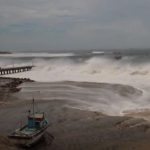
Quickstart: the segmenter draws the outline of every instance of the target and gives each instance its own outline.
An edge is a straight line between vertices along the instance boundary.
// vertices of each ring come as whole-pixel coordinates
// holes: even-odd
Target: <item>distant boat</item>
[[[114,53],[114,58],[118,60],[122,58],[122,56],[120,52],[114,52],[113,55]]]
[[[29,147],[39,141],[43,136],[45,132],[49,125],[47,120],[46,120],[44,112],[40,113],[42,112],[34,112],[34,98],[33,100],[33,112],[32,114],[30,110],[28,116],[28,123],[22,127],[17,129],[12,133],[8,136],[12,141],[14,144],[24,146]]]

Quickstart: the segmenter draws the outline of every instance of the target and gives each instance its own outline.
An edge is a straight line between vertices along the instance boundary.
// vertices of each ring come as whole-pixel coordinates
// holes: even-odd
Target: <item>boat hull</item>
[[[39,135],[32,138],[17,138],[13,137],[11,138],[12,142],[16,145],[28,147],[30,147],[35,144],[42,138],[44,133],[43,133],[39,134]]]
[[[43,136],[48,126],[46,127],[45,127],[41,130],[35,134],[30,136],[19,135],[16,133],[12,133],[12,134],[8,136],[15,145],[23,146],[26,147],[30,147],[38,142]]]

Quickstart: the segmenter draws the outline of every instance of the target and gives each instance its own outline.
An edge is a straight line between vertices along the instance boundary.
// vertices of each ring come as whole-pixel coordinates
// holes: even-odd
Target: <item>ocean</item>
[[[37,99],[40,99],[44,101],[53,100],[63,100],[67,101],[66,107],[70,107],[79,109],[102,112],[104,114],[112,116],[120,116],[132,113],[138,112],[142,112],[150,108],[150,50],[129,50],[107,50],[73,51],[49,52],[21,52],[23,53],[14,52],[11,54],[0,54],[0,67],[10,67],[17,66],[34,65],[34,67],[31,71],[13,74],[4,76],[8,77],[25,78],[29,78],[37,82],[29,83],[25,83],[20,86],[22,88],[20,92],[12,95],[17,99],[24,99],[31,100],[33,96]],[[116,55],[121,55],[121,58],[117,59]]]

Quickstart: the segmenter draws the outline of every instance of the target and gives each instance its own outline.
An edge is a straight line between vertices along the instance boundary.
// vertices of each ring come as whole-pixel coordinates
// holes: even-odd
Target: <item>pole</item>
[[[34,97],[33,99],[33,116],[34,114]]]
[[[35,123],[34,112],[35,114],[34,109],[34,97],[33,99],[33,128],[35,128]]]

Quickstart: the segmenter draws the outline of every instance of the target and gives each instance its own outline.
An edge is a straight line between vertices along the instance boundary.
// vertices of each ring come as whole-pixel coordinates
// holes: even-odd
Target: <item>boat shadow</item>
[[[35,150],[36,149],[37,150],[42,148],[46,146],[46,147],[49,146],[47,147],[51,146],[52,143],[54,139],[54,137],[51,133],[47,132],[45,132],[43,136],[38,142],[34,144],[29,147],[20,147],[24,149]]]

